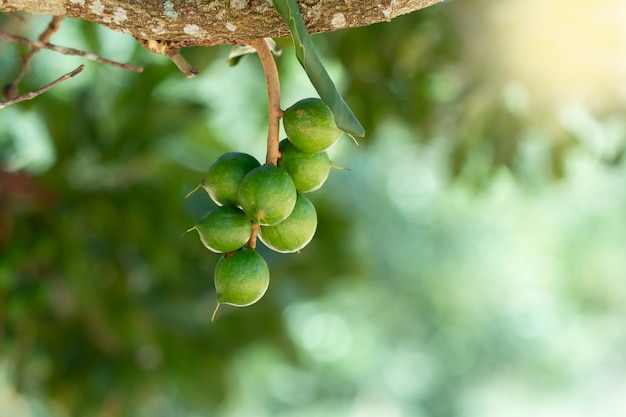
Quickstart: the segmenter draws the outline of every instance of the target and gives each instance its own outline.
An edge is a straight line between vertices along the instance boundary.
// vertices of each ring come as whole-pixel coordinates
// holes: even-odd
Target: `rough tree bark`
[[[281,37],[289,35],[288,29],[273,7],[271,0],[69,0],[0,0],[0,12],[24,12],[32,14],[43,14],[83,19],[103,25],[114,30],[132,35],[138,39],[167,42],[171,47],[206,46],[227,43],[239,43],[246,40],[267,37]],[[443,0],[299,0],[300,8],[310,33],[317,33],[352,27],[363,26],[383,21],[438,3]]]

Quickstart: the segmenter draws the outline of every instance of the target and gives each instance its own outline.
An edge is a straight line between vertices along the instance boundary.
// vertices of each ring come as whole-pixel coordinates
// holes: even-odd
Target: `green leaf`
[[[318,56],[299,10],[296,0],[272,0],[275,7],[288,26],[292,35],[296,56],[303,67],[312,84],[322,99],[330,108],[335,118],[335,122],[340,129],[352,136],[363,137],[365,132],[363,127],[346,103],[328,74]]]

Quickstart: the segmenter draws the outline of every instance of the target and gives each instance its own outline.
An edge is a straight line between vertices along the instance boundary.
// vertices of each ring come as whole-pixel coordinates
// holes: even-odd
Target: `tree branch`
[[[268,0],[167,0],[65,0],[0,0],[0,12],[19,11],[34,14],[56,15],[87,20],[133,36],[140,39],[158,39],[170,41],[180,48],[191,46],[208,46],[226,43],[240,43],[245,40],[269,37],[289,37],[289,30]],[[438,3],[443,0],[300,0],[299,5],[309,33],[317,33],[372,24],[377,22],[388,21],[398,16]]]

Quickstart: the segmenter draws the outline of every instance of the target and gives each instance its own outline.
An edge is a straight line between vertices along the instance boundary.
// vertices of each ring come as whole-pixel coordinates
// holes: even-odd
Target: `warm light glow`
[[[584,98],[595,104],[626,100],[626,3],[622,0],[529,0],[521,1],[509,0],[494,4],[489,20],[491,25],[490,33],[496,66],[501,67],[505,74],[526,84],[534,95],[538,94],[548,98]]]

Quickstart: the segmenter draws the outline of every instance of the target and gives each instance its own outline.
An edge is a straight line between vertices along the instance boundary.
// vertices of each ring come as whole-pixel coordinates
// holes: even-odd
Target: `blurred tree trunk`
[[[139,39],[167,41],[178,46],[207,46],[224,43],[234,43],[262,37],[283,37],[290,33],[273,6],[271,0],[70,0],[0,0],[0,12],[21,12],[52,15],[83,19],[106,26],[114,30],[132,35]],[[399,15],[404,14],[438,3],[443,0],[299,0],[301,12],[311,33],[327,32],[338,29],[369,25],[381,21],[387,21]]]

